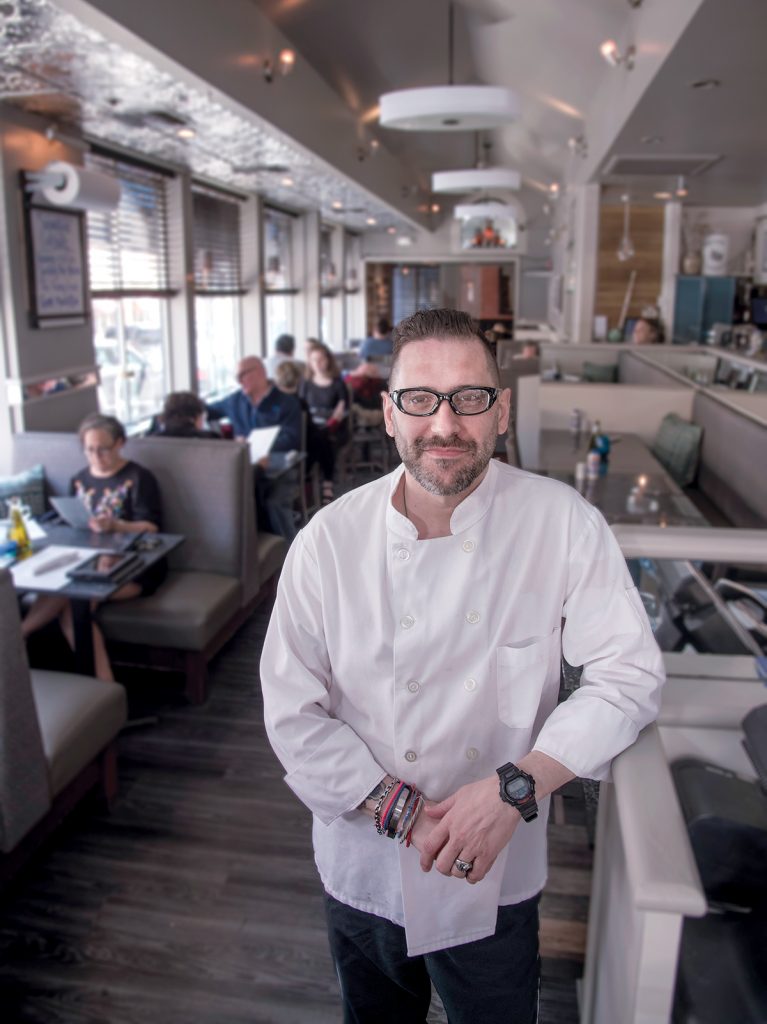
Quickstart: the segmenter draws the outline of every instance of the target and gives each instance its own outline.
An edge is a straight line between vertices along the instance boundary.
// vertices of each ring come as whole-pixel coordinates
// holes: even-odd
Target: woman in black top
[[[88,464],[71,479],[70,491],[81,499],[90,514],[89,527],[96,533],[136,534],[158,532],[161,525],[161,510],[159,490],[155,478],[149,471],[124,457],[122,451],[126,436],[122,425],[115,417],[93,414],[81,423],[79,434]],[[22,627],[25,637],[58,617],[70,646],[74,646],[71,608],[67,599],[53,595],[41,595],[34,603],[23,621]],[[108,600],[125,600],[154,592],[164,577],[166,565],[162,562],[151,567],[136,579],[123,585]],[[114,678],[102,634],[94,622],[93,637],[95,673],[99,678],[110,680]]]
[[[333,354],[327,346],[317,341],[311,343],[307,353],[307,377],[301,384],[298,395],[306,401],[309,408],[312,422],[320,435],[325,436],[330,443],[331,458],[321,463],[323,477],[322,490],[322,504],[328,504],[334,498],[333,479],[336,449],[348,441],[348,421],[349,401],[348,392]]]

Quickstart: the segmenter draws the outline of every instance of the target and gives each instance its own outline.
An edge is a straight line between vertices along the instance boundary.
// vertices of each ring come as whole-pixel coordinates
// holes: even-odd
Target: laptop
[[[57,514],[70,526],[77,529],[89,529],[90,514],[79,497],[50,497],[50,502]]]

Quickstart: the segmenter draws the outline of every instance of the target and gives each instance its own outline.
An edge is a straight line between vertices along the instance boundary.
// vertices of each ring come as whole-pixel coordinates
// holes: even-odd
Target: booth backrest
[[[164,531],[183,535],[186,541],[168,557],[171,569],[214,573],[239,578],[243,585],[243,598],[246,602],[257,593],[259,584],[253,481],[253,475],[246,446],[227,441],[185,438],[146,437],[129,440],[124,449],[125,455],[151,471],[157,479],[161,494]],[[13,441],[13,464],[15,472],[42,462],[51,494],[67,494],[71,477],[85,464],[82,447],[76,434],[27,433],[15,435]]]
[[[661,364],[640,358],[635,358],[635,354],[629,350],[621,355],[619,374],[619,380],[621,384],[654,387],[679,387],[680,383],[677,377]]]
[[[10,574],[7,570],[0,571],[0,852],[8,853],[47,812],[51,804],[48,773],[27,660],[22,639],[18,606]]]
[[[692,419],[692,410],[695,391],[692,387],[659,388],[625,385],[590,383],[549,382],[543,381],[540,388],[539,399],[541,415],[541,429],[569,430],[572,409],[581,409],[589,421],[599,420],[603,429],[612,432],[636,433],[647,445],[652,443],[663,419],[667,413],[673,412],[688,421]]]
[[[763,472],[764,456],[767,451],[767,424],[763,424],[704,391],[696,391],[693,407],[693,421],[703,428],[703,433],[698,474],[698,487],[736,527],[767,527],[767,474]]]

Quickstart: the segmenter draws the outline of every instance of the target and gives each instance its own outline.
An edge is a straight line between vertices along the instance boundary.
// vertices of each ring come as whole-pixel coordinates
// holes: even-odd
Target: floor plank
[[[158,715],[157,724],[124,732],[120,745],[121,792],[110,815],[90,807],[79,810],[14,885],[0,908],[0,1004],[3,1020],[19,1024],[321,1024],[341,1019],[336,981],[325,940],[321,889],[312,860],[309,813],[290,795],[264,734],[256,668],[269,613],[260,609],[214,662],[212,694],[206,707],[185,707],[176,691],[153,679],[130,679],[131,702],[135,713],[151,710]],[[591,863],[581,788],[574,782],[557,799],[556,820],[550,825],[551,875],[541,905],[543,975],[542,1024],[576,1024],[575,980],[581,972]],[[429,1021],[444,1022],[444,1015],[435,999]]]

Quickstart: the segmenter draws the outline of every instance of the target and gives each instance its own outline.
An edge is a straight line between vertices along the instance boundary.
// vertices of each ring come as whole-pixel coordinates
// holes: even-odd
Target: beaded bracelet
[[[382,836],[384,832],[381,821],[381,813],[384,803],[387,799],[394,788],[401,783],[399,779],[393,779],[385,788],[378,801],[374,811],[374,820],[377,833]]]

